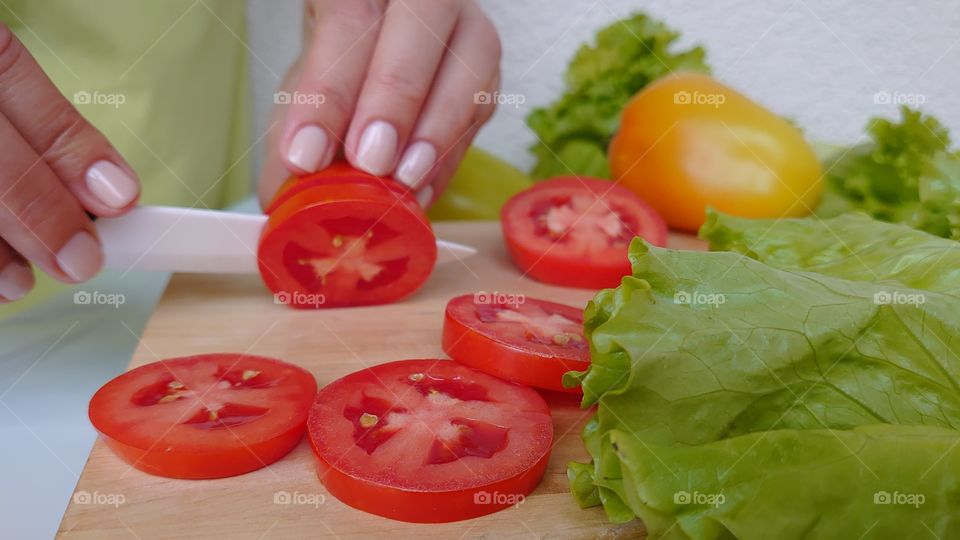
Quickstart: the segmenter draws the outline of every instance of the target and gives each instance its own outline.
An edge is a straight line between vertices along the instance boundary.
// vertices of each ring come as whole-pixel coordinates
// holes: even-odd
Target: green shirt
[[[250,155],[252,151],[245,38],[245,2],[238,0],[173,0],[151,1],[107,0],[7,0],[0,4],[0,17],[24,43],[63,94],[76,103],[81,113],[104,133],[137,172],[142,182],[141,203],[218,208],[234,201],[251,191]],[[51,279],[37,271],[38,286],[26,299],[0,308],[0,318],[50,296],[59,289]]]

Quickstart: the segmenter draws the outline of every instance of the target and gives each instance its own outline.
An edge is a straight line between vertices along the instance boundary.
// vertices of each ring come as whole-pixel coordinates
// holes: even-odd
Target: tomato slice
[[[436,241],[426,216],[413,197],[371,182],[348,182],[330,181],[300,189],[272,211],[260,240],[258,262],[262,278],[278,300],[298,308],[312,308],[378,304],[396,301],[414,292],[428,278],[436,260]]]
[[[352,507],[394,519],[412,522],[446,522],[481,516],[518,503],[537,486],[546,468],[553,437],[551,414],[543,398],[530,388],[510,383],[454,362],[443,360],[404,360],[383,364],[347,375],[320,390],[308,420],[309,435],[318,459],[318,475],[331,494]]]
[[[376,187],[384,187],[399,195],[409,194],[409,190],[406,186],[390,178],[378,177],[356,169],[345,162],[339,161],[318,172],[304,177],[291,177],[281,186],[274,198],[263,212],[269,215],[284,203],[297,194],[312,187],[336,184],[355,184],[359,183]]]
[[[445,352],[456,361],[504,379],[536,387],[573,393],[583,393],[580,388],[563,388],[562,375],[571,370],[582,371],[589,367],[589,346],[584,337],[582,310],[552,302],[516,296],[498,298],[484,293],[454,297],[447,303],[443,328],[442,345]]]
[[[617,286],[621,278],[631,272],[626,250],[634,236],[641,236],[654,245],[666,245],[667,231],[665,223],[651,207],[628,190],[611,181],[582,177],[560,177],[541,182],[513,197],[502,209],[501,218],[503,230],[509,253],[520,269],[539,281],[566,286],[597,289]]]
[[[310,373],[297,366],[270,358],[241,354],[224,353],[200,355],[163,360],[133,369],[115,378],[100,388],[90,401],[89,414],[92,423],[111,450],[134,467],[150,474],[167,477],[195,479],[227,477],[259,469],[281,458],[293,449],[303,436],[309,407],[316,393],[316,382]]]

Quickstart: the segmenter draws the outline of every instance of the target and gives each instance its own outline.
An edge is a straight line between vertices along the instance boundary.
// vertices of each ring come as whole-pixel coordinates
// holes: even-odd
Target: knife
[[[128,271],[133,270],[208,273],[259,273],[256,255],[261,232],[267,220],[267,215],[190,208],[155,206],[139,206],[122,216],[114,218],[98,218],[95,223],[104,251],[106,268]],[[437,239],[437,264],[466,259],[477,251],[469,246]]]

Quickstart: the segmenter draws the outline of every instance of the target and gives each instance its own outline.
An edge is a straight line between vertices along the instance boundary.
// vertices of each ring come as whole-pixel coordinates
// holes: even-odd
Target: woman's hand
[[[0,303],[18,300],[35,285],[31,263],[58,280],[70,283],[86,281],[100,270],[103,260],[102,250],[88,213],[98,216],[115,216],[123,213],[134,205],[139,194],[139,185],[134,173],[101,133],[89,123],[57,89],[23,45],[6,26],[0,24]]]
[[[275,111],[278,124],[273,131],[259,189],[261,203],[266,204],[290,174],[308,174],[325,168],[339,152],[355,167],[376,175],[392,176],[416,190],[418,199],[425,207],[443,190],[481,125],[492,116],[494,106],[489,98],[499,85],[500,42],[494,27],[473,0],[307,0],[304,51],[286,76],[279,95],[284,98]]]

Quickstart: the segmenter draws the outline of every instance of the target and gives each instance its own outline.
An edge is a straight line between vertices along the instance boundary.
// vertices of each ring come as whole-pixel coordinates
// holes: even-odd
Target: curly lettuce
[[[607,147],[619,124],[620,113],[627,102],[635,93],[657,78],[675,71],[691,71],[708,72],[704,50],[699,47],[678,51],[671,51],[679,35],[662,23],[640,12],[601,29],[596,36],[596,45],[583,45],[571,61],[566,74],[566,91],[557,101],[546,107],[533,110],[527,117],[527,123],[539,140],[530,148],[536,159],[531,175],[537,179],[560,175],[578,174],[603,178],[611,177],[606,155]]]
[[[811,225],[816,220],[786,220],[780,224],[711,218],[706,234],[716,247],[735,251],[695,252],[654,248],[636,239],[630,249],[633,272],[618,288],[601,291],[585,310],[585,331],[591,345],[592,365],[588,371],[566,377],[583,385],[585,406],[596,404],[598,410],[582,434],[592,462],[571,464],[568,472],[574,494],[582,506],[601,504],[613,522],[642,518],[652,538],[702,539],[743,538],[910,538],[931,534],[943,538],[960,535],[960,315],[957,295],[960,276],[936,261],[937,249],[955,243],[895,225],[884,225],[853,215],[829,222],[830,231]],[[858,257],[877,272],[878,280],[860,270]],[[775,238],[795,239],[796,253]],[[920,251],[911,258],[911,245]]]
[[[826,191],[816,213],[822,217],[831,217],[854,210],[862,211],[879,220],[905,224],[945,238],[960,239],[960,158],[949,150],[950,138],[947,129],[934,117],[902,106],[900,123],[881,118],[872,119],[867,129],[872,141],[841,150],[824,162]]]

